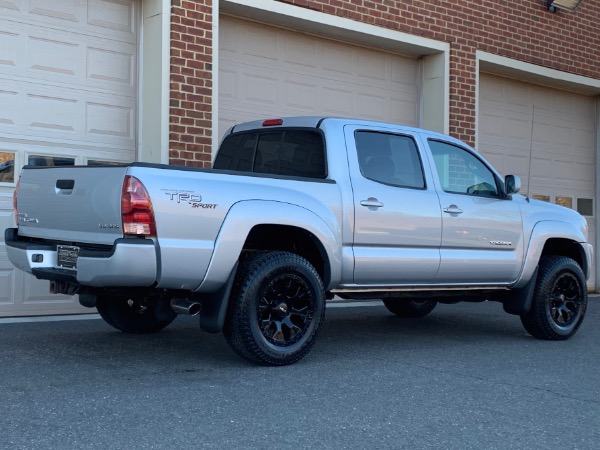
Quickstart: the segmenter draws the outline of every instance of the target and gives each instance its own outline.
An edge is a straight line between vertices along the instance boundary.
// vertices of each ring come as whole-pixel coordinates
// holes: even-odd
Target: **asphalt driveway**
[[[281,368],[256,367],[245,362],[232,352],[222,336],[200,332],[195,318],[181,317],[160,334],[142,336],[128,335],[115,331],[99,319],[9,323],[0,319],[0,448],[12,449],[237,448],[524,448],[597,448],[600,442],[600,298],[592,298],[586,319],[576,337],[566,342],[543,342],[526,335],[517,317],[506,315],[498,303],[441,305],[425,319],[403,320],[390,315],[378,302],[328,307],[324,331],[312,352],[298,364]]]

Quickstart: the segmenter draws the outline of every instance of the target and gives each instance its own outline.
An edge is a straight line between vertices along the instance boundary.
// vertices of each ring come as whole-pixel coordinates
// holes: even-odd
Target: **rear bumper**
[[[103,287],[122,286],[151,286],[156,282],[158,265],[157,260],[157,249],[154,241],[142,239],[117,239],[111,249],[81,249],[78,257],[76,271],[57,267],[57,257],[56,244],[41,242],[36,242],[18,237],[17,228],[10,228],[5,230],[5,240],[8,257],[12,264],[23,271],[34,274],[37,278],[75,283],[85,286]]]

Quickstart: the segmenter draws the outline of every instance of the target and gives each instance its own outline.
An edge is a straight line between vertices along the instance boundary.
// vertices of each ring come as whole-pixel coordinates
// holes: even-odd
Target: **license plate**
[[[57,266],[63,268],[72,269],[76,269],[79,250],[79,247],[73,246],[68,246],[58,245],[57,248]]]

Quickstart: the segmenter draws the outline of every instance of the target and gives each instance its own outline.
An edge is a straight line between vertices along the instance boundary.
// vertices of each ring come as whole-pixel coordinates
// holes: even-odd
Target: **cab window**
[[[425,185],[422,166],[417,147],[413,139],[408,136],[388,133],[367,131],[355,131],[355,139],[360,170],[364,177],[377,182],[394,186],[423,189]]]
[[[226,137],[221,145],[213,166],[216,169],[240,171],[305,178],[326,178],[327,174],[325,158],[325,147],[322,133],[314,129],[276,129],[237,133]]]
[[[492,197],[500,197],[500,192],[497,185],[496,178],[493,173],[483,162],[470,152],[458,146],[441,141],[429,140],[429,146],[431,150],[442,188],[445,192],[470,195],[474,195]]]

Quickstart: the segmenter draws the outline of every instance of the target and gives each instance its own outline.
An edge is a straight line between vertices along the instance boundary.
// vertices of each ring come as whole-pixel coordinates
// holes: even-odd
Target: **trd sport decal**
[[[193,208],[214,209],[217,207],[217,204],[202,203],[202,196],[198,194],[193,191],[185,190],[172,190],[162,189],[169,198],[169,200],[173,201],[179,204],[190,204]]]

